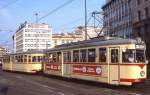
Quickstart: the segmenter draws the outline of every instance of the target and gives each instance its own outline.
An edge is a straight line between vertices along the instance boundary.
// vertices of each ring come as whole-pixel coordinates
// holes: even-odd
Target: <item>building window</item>
[[[141,0],[137,0],[137,5],[139,5]]]
[[[145,18],[146,20],[149,16],[149,8],[147,6],[145,9]]]
[[[88,52],[88,62],[95,62],[96,56],[96,54],[95,49],[89,49]]]
[[[100,48],[99,51],[99,62],[106,62],[106,55],[107,51],[106,53],[106,48]]]
[[[80,62],[87,62],[87,50],[85,49],[86,50],[81,50],[80,53]]]
[[[140,22],[141,18],[141,11],[138,11],[138,19]]]

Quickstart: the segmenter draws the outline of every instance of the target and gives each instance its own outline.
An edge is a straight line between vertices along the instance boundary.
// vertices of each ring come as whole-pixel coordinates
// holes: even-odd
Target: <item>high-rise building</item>
[[[146,44],[146,50],[147,48],[146,52],[147,56],[150,62],[150,0],[131,0],[132,2],[133,16],[134,16],[133,23],[133,32],[135,37],[141,37],[143,41],[144,40]]]
[[[52,44],[51,41],[52,43],[52,28],[47,24],[31,23],[24,22],[26,23],[22,24],[21,25],[14,35],[13,36],[13,42],[14,48],[14,52],[25,52],[31,50],[42,50],[51,48]]]
[[[102,7],[104,14],[103,12],[104,18],[104,27],[108,29],[107,30],[106,35],[113,36],[117,36],[127,38],[131,38],[132,36],[132,12],[131,5],[132,7],[131,2],[133,0],[106,0],[106,4]]]

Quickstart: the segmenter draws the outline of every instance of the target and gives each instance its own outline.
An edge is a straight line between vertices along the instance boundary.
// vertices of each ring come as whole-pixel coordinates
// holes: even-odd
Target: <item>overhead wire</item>
[[[80,17],[78,18],[73,20],[67,23],[61,25],[56,28],[61,28],[68,25],[75,23],[79,21],[84,20],[84,17]],[[90,17],[87,22],[89,22],[91,19],[91,17]],[[90,15],[92,13],[90,12],[87,14]]]
[[[14,0],[11,2],[7,3],[7,4],[2,6],[1,8],[0,6],[0,10],[1,10],[17,2],[19,0]]]
[[[49,12],[45,15],[38,19],[37,21],[39,21],[54,13],[62,8],[66,6],[76,0],[68,0],[68,1],[57,7]]]

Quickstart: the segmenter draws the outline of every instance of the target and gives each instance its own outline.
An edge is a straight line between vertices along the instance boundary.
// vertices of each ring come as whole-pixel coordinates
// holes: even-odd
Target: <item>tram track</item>
[[[0,71],[1,72],[0,74],[3,78],[8,79],[12,79],[10,80],[14,83],[11,85],[13,85],[19,81],[22,82],[17,84],[17,87],[20,86],[21,86],[20,88],[11,88],[11,89],[20,93],[21,93],[21,90],[24,89],[36,92],[37,93],[43,93],[43,95],[47,95],[47,93],[51,93],[51,95],[149,95],[148,90],[149,92],[150,90],[149,88],[150,82],[148,79],[145,85],[140,87],[124,86],[113,86],[105,84],[94,82],[82,80],[72,79],[64,78],[60,77],[56,77],[52,76],[46,77],[41,74],[33,75],[21,73],[16,73],[4,72]],[[29,92],[28,95],[36,95],[32,92]],[[30,87],[31,85],[36,87],[34,89]],[[42,92],[38,90],[39,89],[43,90]],[[108,94],[110,93],[117,93],[115,94]],[[23,83],[24,86],[22,87],[22,83]],[[24,90],[23,92],[25,93]],[[147,89],[148,91],[146,91]],[[19,95],[18,93],[17,95]]]

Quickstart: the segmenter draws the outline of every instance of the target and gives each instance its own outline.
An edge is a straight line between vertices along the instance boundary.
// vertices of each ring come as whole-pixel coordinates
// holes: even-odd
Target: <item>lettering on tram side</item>
[[[73,65],[73,73],[85,74],[92,75],[101,75],[102,73],[102,67],[100,66],[87,66],[77,65]]]
[[[58,65],[54,64],[46,64],[46,70],[47,70],[60,71],[61,67],[61,66],[57,64]]]

